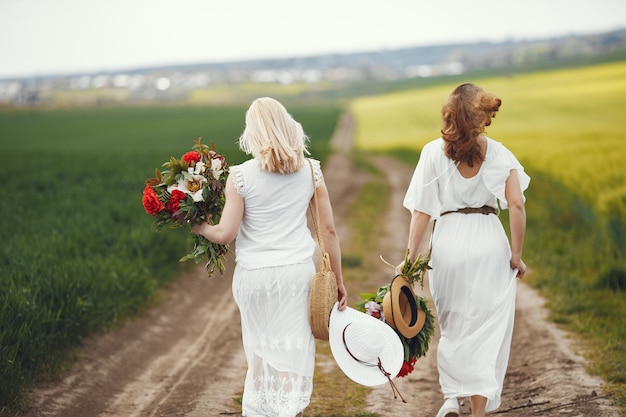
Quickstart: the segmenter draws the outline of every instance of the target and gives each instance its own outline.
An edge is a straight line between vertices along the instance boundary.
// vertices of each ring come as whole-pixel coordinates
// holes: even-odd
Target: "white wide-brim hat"
[[[340,369],[353,381],[364,386],[378,386],[389,382],[400,372],[404,359],[404,348],[400,339],[394,330],[387,324],[373,317],[347,306],[344,311],[338,311],[338,303],[336,303],[331,311],[329,326],[329,340],[331,351]]]

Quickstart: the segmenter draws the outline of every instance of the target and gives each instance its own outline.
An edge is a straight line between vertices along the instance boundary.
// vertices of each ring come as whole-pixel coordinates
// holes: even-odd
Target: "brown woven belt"
[[[441,216],[451,213],[460,213],[465,214],[478,213],[486,215],[491,214],[496,214],[497,212],[495,208],[487,205],[478,208],[468,207],[467,207],[456,210],[448,211],[442,213]]]

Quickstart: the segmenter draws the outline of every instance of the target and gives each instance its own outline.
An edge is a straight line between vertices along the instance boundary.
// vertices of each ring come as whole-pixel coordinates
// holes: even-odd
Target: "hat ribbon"
[[[382,374],[387,378],[392,389],[393,394],[395,400],[399,395],[403,403],[407,403],[392,380],[390,373],[385,370],[379,356],[377,359],[377,364],[366,362],[361,360],[352,354],[346,343],[345,334],[347,327],[352,323],[350,323],[344,327],[342,334],[342,338],[344,346],[349,355],[358,363],[370,367],[378,367]]]

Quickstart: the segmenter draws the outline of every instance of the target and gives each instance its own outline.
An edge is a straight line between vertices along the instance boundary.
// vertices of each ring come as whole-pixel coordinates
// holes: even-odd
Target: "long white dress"
[[[307,226],[306,216],[308,204],[313,194],[313,182],[308,162],[297,172],[289,174],[270,173],[260,170],[256,160],[251,160],[229,169],[237,191],[244,199],[244,214],[236,241],[236,265],[232,286],[233,296],[240,310],[243,342],[248,368],[245,380],[241,415],[251,417],[293,417],[304,410],[310,401],[315,357],[315,341],[309,324],[308,313],[310,283],[316,269],[312,259],[316,245]],[[318,161],[312,160],[315,176],[315,185],[319,186],[322,175]]]
[[[530,179],[514,155],[500,143],[488,138],[486,156],[477,175],[465,179],[457,169],[457,165],[444,154],[444,140],[440,138],[429,143],[424,147],[403,203],[409,211],[417,210],[430,215],[436,222],[432,239],[431,270],[429,274],[429,283],[437,312],[441,334],[437,354],[439,380],[445,399],[481,395],[488,399],[486,411],[493,411],[500,406],[503,383],[509,357],[514,318],[516,289],[516,271],[511,270],[509,261],[511,253],[508,238],[497,215],[451,213],[441,216],[445,212],[467,207],[480,207],[485,206],[507,208],[505,196],[505,183],[513,169],[517,171],[522,193],[528,187]]]

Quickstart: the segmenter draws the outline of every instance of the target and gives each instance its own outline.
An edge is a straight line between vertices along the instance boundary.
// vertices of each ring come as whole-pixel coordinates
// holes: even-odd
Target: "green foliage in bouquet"
[[[425,356],[429,348],[430,341],[435,331],[435,319],[430,309],[428,308],[426,299],[416,294],[415,297],[418,308],[426,313],[426,319],[424,325],[418,334],[412,338],[405,337],[400,332],[396,331],[404,347],[404,363],[398,377],[402,377],[412,372],[415,363],[418,358]],[[380,287],[376,293],[360,293],[361,300],[354,305],[357,309],[367,314],[384,321],[385,319],[382,307],[384,297],[390,290],[390,284]],[[407,250],[404,263],[400,275],[405,276],[412,287],[415,283],[420,283],[423,290],[423,281],[425,272],[432,268],[428,265],[429,259],[423,259],[420,253],[415,261],[409,263]],[[381,258],[386,264],[396,268]]]
[[[418,305],[418,308],[426,313],[426,320],[424,326],[416,336],[410,339],[406,338],[402,335],[401,338],[405,346],[405,358],[418,358],[426,355],[429,348],[429,344],[432,336],[435,330],[435,320],[431,310],[427,307],[427,303],[426,299],[420,296],[416,296],[416,300]]]
[[[197,138],[191,151],[187,152],[179,159],[171,157],[169,161],[163,164],[164,171],[155,170],[155,177],[146,181],[142,202],[147,213],[154,217],[154,227],[158,231],[166,227],[175,228],[180,227],[189,228],[189,225],[206,221],[212,224],[218,223],[225,204],[224,189],[228,173],[228,167],[224,157],[217,152],[213,143],[211,147],[201,143],[201,138]],[[222,274],[225,268],[225,257],[229,250],[228,246],[212,242],[201,236],[193,234],[193,250],[181,258],[180,263],[191,259],[198,263],[204,258],[208,259],[206,266],[209,276],[217,270]]]
[[[432,269],[429,265],[430,258],[422,258],[422,255],[418,253],[417,257],[414,262],[410,262],[408,258],[409,250],[407,249],[402,269],[400,275],[406,277],[411,285],[413,285],[416,283],[420,283],[422,290],[423,288],[423,281],[424,275],[426,271]]]

